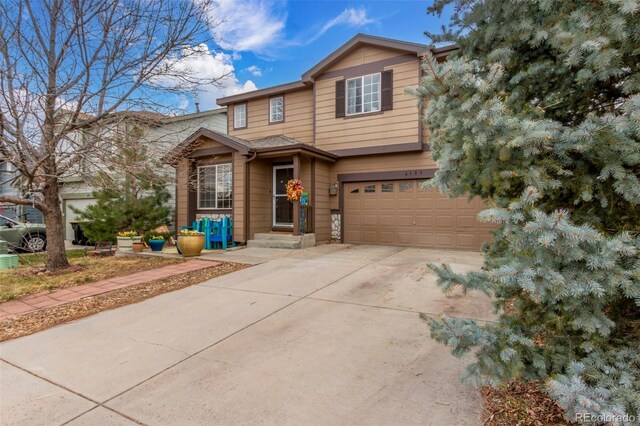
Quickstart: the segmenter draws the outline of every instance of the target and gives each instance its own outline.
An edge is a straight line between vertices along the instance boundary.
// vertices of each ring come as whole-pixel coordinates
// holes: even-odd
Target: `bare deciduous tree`
[[[26,197],[0,196],[0,202],[34,206],[43,212],[47,229],[48,270],[68,267],[64,245],[64,223],[59,198],[60,185],[64,178],[78,172],[79,165],[108,161],[109,155],[103,155],[105,132],[100,130],[112,126],[118,115],[126,111],[161,111],[161,93],[191,91],[199,84],[216,84],[176,65],[186,56],[201,54],[199,46],[210,39],[211,22],[207,22],[209,3],[205,0],[194,1],[188,0],[3,0],[0,4],[0,159],[14,165],[19,174]],[[38,195],[36,201],[26,195]]]

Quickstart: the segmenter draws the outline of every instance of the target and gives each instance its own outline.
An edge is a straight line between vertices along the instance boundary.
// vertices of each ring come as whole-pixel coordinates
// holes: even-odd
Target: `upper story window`
[[[346,97],[346,113],[349,115],[372,112],[376,112],[381,110],[380,105],[381,88],[380,81],[381,75],[378,73],[350,79],[346,81],[347,96]]]
[[[236,129],[245,128],[247,125],[247,104],[239,104],[234,106],[234,128]]]
[[[197,192],[197,199],[198,209],[228,209],[232,208],[232,168],[231,163],[220,164],[198,167]]]
[[[270,123],[275,123],[284,121],[284,96],[279,96],[275,97],[269,99],[269,119]]]

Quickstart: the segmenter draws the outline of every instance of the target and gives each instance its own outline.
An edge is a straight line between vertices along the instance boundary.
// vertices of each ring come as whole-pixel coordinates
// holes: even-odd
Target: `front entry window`
[[[283,166],[274,166],[273,173],[273,226],[284,226],[289,227],[293,226],[293,204],[287,200],[286,193],[286,185],[289,180],[293,178],[293,167],[289,165],[285,165]]]
[[[198,209],[228,209],[232,208],[232,168],[230,163],[202,166],[198,168]]]

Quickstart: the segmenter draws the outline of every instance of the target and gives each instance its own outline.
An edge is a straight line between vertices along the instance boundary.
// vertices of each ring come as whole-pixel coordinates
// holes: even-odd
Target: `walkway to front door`
[[[274,228],[282,227],[293,228],[293,204],[287,200],[286,193],[286,185],[289,180],[293,178],[293,165],[287,164],[289,165],[277,165],[273,166],[273,222],[272,224]]]

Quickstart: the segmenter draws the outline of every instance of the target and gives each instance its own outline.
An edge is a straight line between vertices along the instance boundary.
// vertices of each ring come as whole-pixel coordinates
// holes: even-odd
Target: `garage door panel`
[[[361,205],[363,210],[378,210],[378,206],[379,202],[378,199],[373,198],[375,199],[364,199],[361,201]]]
[[[403,226],[413,226],[414,217],[412,215],[402,214],[398,214],[396,217],[395,221],[396,225],[400,227]]]
[[[380,205],[379,203],[380,210],[385,211],[395,211],[396,207],[396,204],[395,199],[391,198],[392,199],[384,199],[380,200]]]
[[[431,211],[435,210],[436,207],[434,199],[424,198],[426,199],[416,199],[413,201],[413,205],[414,205],[416,209],[421,210]]]
[[[435,234],[432,232],[416,232],[413,234],[415,237],[415,245],[418,246],[429,247],[434,248],[436,247]]]
[[[378,217],[378,224],[382,226],[390,226],[395,227],[397,224],[397,220],[395,215],[393,214],[389,214],[385,212],[386,213],[381,213]]]
[[[481,200],[474,199],[470,204],[465,197],[450,199],[445,195],[439,193],[437,189],[421,189],[418,181],[389,181],[385,182],[369,182],[357,185],[344,185],[348,189],[360,188],[358,193],[345,192],[345,243],[384,244],[450,249],[477,250],[483,241],[487,239],[495,225],[478,223],[476,216],[485,207]],[[364,187],[375,188],[376,192],[363,192]],[[382,189],[390,190],[382,193]]]
[[[78,200],[65,200],[65,223],[65,229],[66,239],[72,241],[75,239],[73,228],[70,222],[74,221],[78,219],[78,215],[72,209],[72,207],[80,211],[84,211],[90,205],[94,204],[95,200],[93,199],[82,199]]]
[[[412,210],[414,207],[414,199],[408,198],[401,198],[397,200],[397,209],[400,210]]]
[[[362,215],[361,218],[362,218],[361,225],[366,226],[373,226],[378,225],[378,216],[374,214],[369,214],[365,215]]]
[[[435,225],[436,228],[449,228],[454,229],[456,224],[455,212],[451,212],[447,214],[436,214],[436,218]]]
[[[447,232],[449,233],[441,232],[435,232],[435,242],[436,248],[455,248],[456,236],[454,232]]]
[[[477,227],[478,225],[478,221],[477,221],[475,216],[473,215],[463,215],[461,216],[457,216],[456,219],[456,226],[459,228],[465,228],[467,229],[472,228],[472,229]]]
[[[435,223],[435,215],[431,214],[417,214],[415,217],[415,225],[418,227],[427,227],[431,228],[434,227]]]
[[[374,244],[378,243],[379,245],[377,233],[375,230],[363,230],[361,233],[362,242],[365,243],[370,244]]]
[[[387,244],[393,244],[397,240],[396,233],[395,229],[394,229],[387,231],[381,230],[379,233],[379,239],[380,243]]]
[[[414,233],[412,229],[407,230],[403,228],[397,231],[397,244],[402,245],[414,245]]]
[[[471,234],[458,233],[456,243],[457,248],[466,249],[475,249],[479,247],[478,238],[477,234]]]

